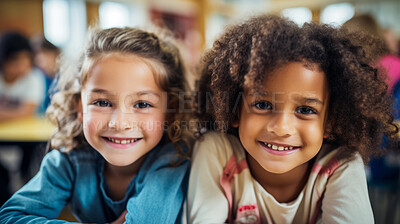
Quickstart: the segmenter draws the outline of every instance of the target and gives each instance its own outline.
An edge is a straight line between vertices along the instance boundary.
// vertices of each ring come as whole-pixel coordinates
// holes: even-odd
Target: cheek
[[[150,116],[147,116],[140,121],[140,126],[142,130],[143,131],[149,134],[156,135],[158,136],[163,134],[165,122],[165,114],[163,113],[156,113]]]
[[[247,133],[253,133],[259,131],[259,129],[263,129],[267,122],[268,122],[266,117],[258,115],[245,112],[244,113],[242,109],[242,115],[240,116],[239,125],[239,129],[241,129]]]
[[[303,139],[304,139],[311,144],[316,145],[322,145],[324,132],[323,126],[319,124],[314,124],[316,125],[302,125],[301,129],[299,130],[302,130],[301,133]]]
[[[107,122],[108,120],[105,115],[98,114],[86,113],[87,114],[83,114],[83,127],[84,131],[88,133],[92,133],[100,131],[106,127],[108,123]]]
[[[251,148],[250,145],[255,143],[256,138],[257,138],[259,133],[262,133],[264,122],[260,121],[256,116],[251,116],[244,114],[240,116],[239,127],[239,136],[240,140],[245,147],[247,146]]]

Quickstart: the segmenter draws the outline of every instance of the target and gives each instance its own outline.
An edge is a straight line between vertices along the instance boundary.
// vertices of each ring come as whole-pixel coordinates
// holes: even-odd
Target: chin
[[[115,157],[115,156],[111,158],[109,157],[104,157],[106,161],[110,164],[114,166],[125,167],[123,166],[128,166],[135,162],[137,159],[136,160],[132,160],[132,159],[127,160],[127,158],[126,156],[122,157]]]
[[[287,167],[272,166],[268,166],[268,165],[266,166],[262,166],[264,170],[265,170],[270,173],[279,174],[283,174],[288,172],[291,171],[287,169]]]

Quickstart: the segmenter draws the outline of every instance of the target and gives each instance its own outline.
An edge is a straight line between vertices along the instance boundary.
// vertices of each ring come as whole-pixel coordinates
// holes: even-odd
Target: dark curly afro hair
[[[272,15],[262,15],[249,19],[243,23],[230,26],[214,43],[212,48],[205,52],[201,65],[201,77],[197,84],[197,94],[195,103],[196,115],[201,128],[231,133],[237,135],[237,129],[232,127],[232,123],[238,119],[239,115],[238,101],[245,88],[254,89],[260,88],[266,75],[270,74],[275,70],[291,62],[300,62],[307,66],[313,67],[317,65],[326,75],[329,84],[330,96],[328,111],[329,136],[327,140],[341,147],[340,156],[350,158],[358,151],[366,163],[372,154],[379,151],[379,146],[383,133],[390,137],[394,137],[398,130],[393,121],[391,98],[387,93],[387,86],[384,75],[380,74],[376,68],[372,67],[372,60],[366,56],[363,46],[355,45],[353,40],[358,37],[368,41],[364,43],[370,47],[378,44],[375,38],[365,38],[364,34],[350,33],[343,29],[333,28],[327,25],[306,24],[301,27],[286,19]]]

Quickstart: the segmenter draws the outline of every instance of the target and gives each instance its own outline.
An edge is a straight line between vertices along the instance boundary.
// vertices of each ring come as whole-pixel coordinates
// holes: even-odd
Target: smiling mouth
[[[142,139],[143,138],[128,138],[124,139],[120,138],[116,139],[117,138],[103,137],[105,139],[111,142],[118,144],[129,144],[135,142],[136,142]]]
[[[299,149],[302,147],[296,146],[288,146],[276,145],[265,142],[259,141],[259,143],[264,145],[269,148],[275,151],[287,151]]]

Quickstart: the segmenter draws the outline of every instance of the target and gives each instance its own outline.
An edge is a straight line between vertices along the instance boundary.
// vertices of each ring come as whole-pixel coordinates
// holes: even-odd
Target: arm
[[[43,160],[40,170],[36,176],[10,198],[2,207],[0,211],[0,223],[66,223],[65,221],[57,220],[48,220],[57,218],[60,212],[70,198],[70,194],[72,187],[73,173],[71,165],[67,159],[66,156],[55,150],[47,154]]]
[[[5,107],[0,108],[0,121],[10,120],[12,119],[25,117],[34,115],[35,114],[37,109],[37,105],[33,103],[28,102],[24,102],[16,108],[3,108]]]
[[[370,223],[374,223],[374,220],[369,198],[364,167],[361,157],[357,155],[355,160],[348,162],[337,169],[328,181],[325,194],[322,203],[322,223],[358,223],[363,224]]]
[[[214,133],[210,136],[206,136],[195,144],[193,156],[193,163],[190,175],[188,195],[188,223],[224,223],[228,217],[228,202],[222,189],[219,183],[220,176],[222,175],[223,169],[229,157],[226,153],[225,146],[221,139]]]

